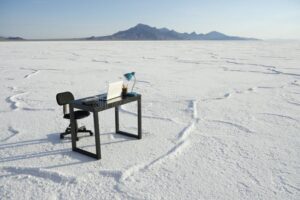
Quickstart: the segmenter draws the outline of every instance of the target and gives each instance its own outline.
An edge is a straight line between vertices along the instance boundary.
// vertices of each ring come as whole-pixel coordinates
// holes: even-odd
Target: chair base
[[[91,130],[87,130],[85,126],[81,126],[83,127],[78,128],[76,132],[78,133],[81,132],[86,132],[90,134],[90,136],[93,136],[93,132]],[[60,134],[60,139],[64,139],[65,136],[69,134],[71,134],[71,129],[70,125],[66,128],[65,132]],[[77,142],[79,139],[79,137],[77,137],[76,140]]]

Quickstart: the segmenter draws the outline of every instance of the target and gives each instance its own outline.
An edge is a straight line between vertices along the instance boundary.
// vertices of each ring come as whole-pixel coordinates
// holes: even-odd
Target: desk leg
[[[141,97],[138,101],[138,139],[141,139],[142,137],[142,117],[141,102]]]
[[[96,112],[93,112],[94,124],[95,137],[96,149],[96,155],[97,159],[101,159],[101,153],[100,138],[99,123],[98,112],[94,111]]]
[[[142,137],[142,122],[141,105],[141,99],[139,99],[137,103],[138,113],[137,118],[138,118],[137,122],[138,128],[138,135],[134,134],[119,130],[119,107],[115,107],[115,122],[116,134],[119,134],[124,135],[129,137],[133,137],[139,139],[143,138]]]
[[[98,112],[93,112],[95,135],[96,150],[96,154],[90,152],[77,147],[76,145],[77,131],[77,126],[76,121],[74,117],[74,110],[73,106],[70,105],[70,120],[71,126],[72,144],[72,150],[79,153],[95,158],[99,160],[100,159],[101,159],[100,139],[99,123],[98,116]]]
[[[115,108],[115,129],[116,131],[115,130],[116,133],[119,132],[119,108],[117,105]]]
[[[77,138],[76,131],[76,125],[74,113],[74,109],[72,105],[69,105],[70,115],[71,132],[72,146],[72,150],[75,150],[76,148],[76,136]]]

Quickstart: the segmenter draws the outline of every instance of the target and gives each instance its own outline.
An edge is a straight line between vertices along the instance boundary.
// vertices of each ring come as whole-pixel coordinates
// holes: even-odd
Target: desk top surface
[[[93,111],[99,111],[108,109],[114,107],[141,99],[141,95],[137,93],[134,93],[134,95],[131,95],[123,96],[108,100],[101,100],[100,97],[106,94],[102,94],[75,100],[70,103],[74,108],[79,108],[84,110]]]

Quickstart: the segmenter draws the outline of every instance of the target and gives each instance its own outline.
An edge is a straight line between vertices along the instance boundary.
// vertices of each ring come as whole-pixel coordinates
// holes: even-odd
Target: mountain
[[[20,37],[1,37],[0,35],[0,41],[19,41],[26,40]]]
[[[160,29],[143,24],[137,24],[137,25],[124,31],[120,31],[112,35],[95,37],[93,36],[88,38],[84,38],[84,40],[257,40],[253,38],[246,38],[234,36],[229,36],[219,32],[213,31],[206,34],[198,34],[194,32],[190,33],[180,33],[173,30],[170,30],[166,28],[160,28]]]
[[[198,34],[194,32],[190,33],[180,33],[173,30],[170,30],[166,28],[158,28],[143,24],[137,24],[137,25],[124,31],[120,31],[114,34],[106,36],[94,36],[86,38],[81,38],[59,39],[38,39],[26,40],[29,41],[62,41],[67,40],[67,41],[90,40],[258,40],[254,38],[247,38],[235,36],[229,36],[219,32],[215,31],[210,32],[205,34]],[[23,38],[19,37],[0,37],[0,41],[27,41]]]

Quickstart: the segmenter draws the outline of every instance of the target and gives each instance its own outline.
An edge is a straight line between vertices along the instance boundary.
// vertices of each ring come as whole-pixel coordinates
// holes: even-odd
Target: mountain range
[[[254,38],[247,38],[235,36],[229,36],[219,32],[215,31],[210,32],[206,34],[201,34],[203,33],[198,34],[194,32],[190,33],[180,33],[173,30],[170,30],[166,28],[158,28],[143,24],[137,24],[137,25],[133,27],[128,29],[129,30],[120,31],[114,34],[106,36],[98,36],[96,37],[94,36],[86,38],[82,38],[85,40],[257,40]]]
[[[143,24],[137,24],[137,25],[124,31],[120,31],[111,35],[105,36],[95,36],[83,38],[56,39],[39,39],[39,41],[65,41],[63,40],[71,41],[75,41],[82,40],[80,41],[91,40],[258,40],[254,38],[248,38],[236,36],[231,36],[215,31],[210,32],[205,34],[198,34],[194,32],[190,33],[182,33],[172,30],[165,28],[158,28]],[[0,41],[19,41],[28,40],[20,37],[0,37]]]
[[[25,40],[23,38],[19,37],[1,37],[0,35],[0,41],[18,41]]]

